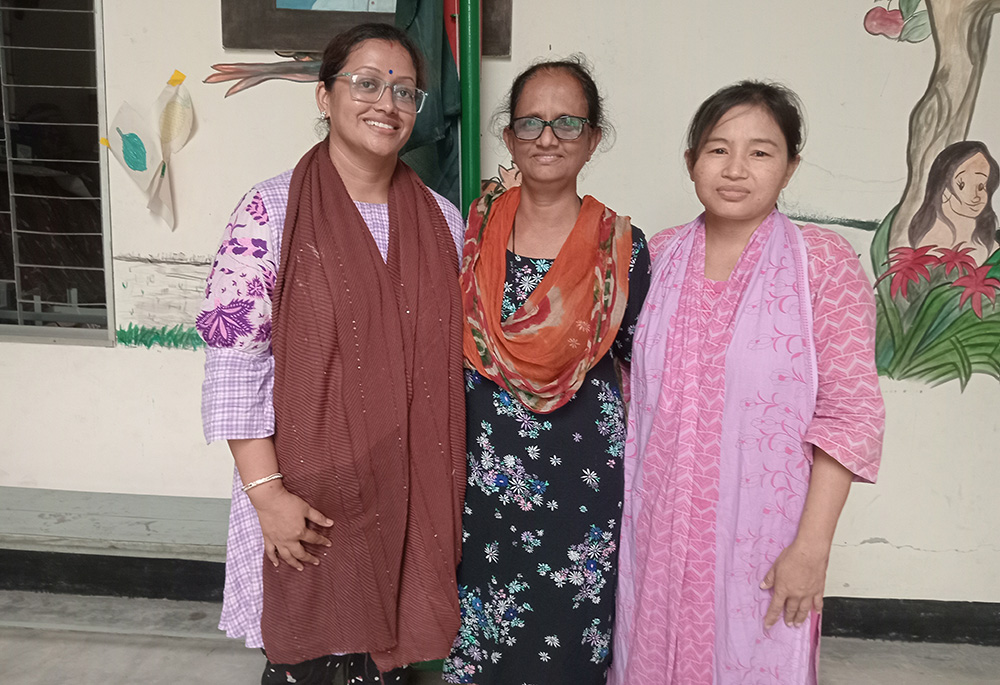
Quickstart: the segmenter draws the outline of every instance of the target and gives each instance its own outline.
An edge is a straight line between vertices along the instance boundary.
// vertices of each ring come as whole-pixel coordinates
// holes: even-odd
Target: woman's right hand
[[[266,556],[276,568],[279,564],[279,559],[300,571],[304,568],[303,563],[318,565],[320,560],[307,551],[303,543],[331,547],[330,541],[306,525],[309,521],[327,528],[333,525],[333,521],[309,505],[299,497],[287,491],[279,481],[273,481],[254,488],[247,493],[257,513],[264,539]]]

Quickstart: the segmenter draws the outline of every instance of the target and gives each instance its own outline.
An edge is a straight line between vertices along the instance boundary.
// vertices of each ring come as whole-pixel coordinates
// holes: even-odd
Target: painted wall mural
[[[205,345],[193,324],[199,312],[205,289],[205,278],[214,258],[176,254],[145,255],[123,254],[114,256],[115,293],[114,297],[117,320],[128,323],[117,328],[116,338],[119,345],[149,347],[153,346],[191,350],[199,349]]]
[[[222,37],[223,47],[230,49],[260,49],[290,51],[322,51],[332,36],[361,22],[374,21],[393,23],[397,2],[393,0],[221,0]]]
[[[231,81],[237,81],[225,92],[225,98],[269,80],[284,80],[314,84],[317,82],[321,66],[322,53],[306,52],[275,52],[287,61],[264,63],[223,63],[210,65],[215,72],[204,79],[204,83],[221,83]]]
[[[1000,283],[1000,237],[993,201],[1000,179],[1000,169],[989,145],[1000,146],[1000,141],[967,140],[982,77],[993,17],[1000,9],[1000,0],[892,0],[867,11],[863,26],[871,35],[914,44],[932,37],[937,54],[926,91],[912,110],[909,122],[906,186],[899,203],[880,224],[871,246],[878,310],[877,361],[880,374],[896,379],[913,379],[935,385],[957,379],[963,390],[973,374],[987,374],[1000,380],[1000,307],[996,306]]]

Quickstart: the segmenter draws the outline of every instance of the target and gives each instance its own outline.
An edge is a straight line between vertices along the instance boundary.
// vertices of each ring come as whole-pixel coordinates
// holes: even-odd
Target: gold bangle
[[[276,479],[282,479],[283,475],[280,473],[275,473],[248,483],[241,488],[244,493],[253,488]]]

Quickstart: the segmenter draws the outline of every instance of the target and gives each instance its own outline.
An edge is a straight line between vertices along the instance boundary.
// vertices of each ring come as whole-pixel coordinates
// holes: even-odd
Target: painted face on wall
[[[709,222],[720,220],[758,225],[774,208],[780,193],[787,185],[798,165],[798,158],[789,161],[786,139],[768,110],[758,106],[740,105],[728,110],[709,133],[698,151],[688,151],[685,156],[697,196],[704,206]]]
[[[601,130],[585,124],[580,137],[574,140],[564,140],[556,137],[551,127],[546,126],[536,140],[522,140],[517,138],[509,127],[504,129],[503,138],[513,160],[520,170],[523,183],[554,183],[574,181],[601,141]],[[587,118],[588,106],[584,92],[575,78],[562,70],[542,70],[530,79],[524,86],[511,118],[534,117],[551,122],[563,116]]]
[[[394,101],[391,87],[386,87],[377,103],[364,102],[352,99],[350,78],[342,77],[336,79],[330,89],[326,90],[322,83],[318,84],[316,94],[318,107],[329,114],[331,143],[343,151],[365,157],[387,158],[395,157],[409,138],[415,122],[416,114],[399,108]],[[358,44],[351,52],[341,71],[349,73],[371,76],[391,84],[405,84],[416,87],[416,71],[408,51],[397,43],[371,39]]]
[[[943,200],[955,214],[969,218],[976,218],[981,214],[989,199],[986,186],[990,171],[990,166],[988,161],[982,153],[977,153],[958,166],[951,181],[950,188],[944,192]]]

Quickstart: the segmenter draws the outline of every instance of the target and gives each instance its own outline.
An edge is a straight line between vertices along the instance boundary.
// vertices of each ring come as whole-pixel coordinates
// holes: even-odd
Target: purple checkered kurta
[[[271,352],[271,296],[280,259],[281,240],[292,170],[252,187],[231,215],[207,283],[205,299],[196,326],[208,345],[202,394],[203,425],[206,441],[266,437],[274,434],[273,387],[274,361]],[[240,490],[242,483],[234,468],[223,608],[219,626],[229,637],[245,639],[246,647],[263,647],[261,634],[263,541],[258,520],[248,496]],[[388,251],[389,229],[388,205],[355,202],[384,259]],[[460,256],[464,237],[464,222],[458,210],[446,199],[434,193],[450,229]]]

